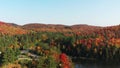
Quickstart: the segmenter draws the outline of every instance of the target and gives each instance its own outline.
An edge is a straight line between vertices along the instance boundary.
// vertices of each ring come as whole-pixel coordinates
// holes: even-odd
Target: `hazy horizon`
[[[74,24],[70,25],[62,24],[48,23],[31,23],[19,24],[12,22],[10,22],[0,21],[1,22],[12,24],[14,24],[22,26],[30,24],[39,24],[52,25],[61,25],[68,26],[81,25],[83,25],[93,26],[102,27],[107,27],[112,26],[116,26],[120,25],[120,24],[112,25],[103,26],[101,25],[96,25],[84,24]]]
[[[56,0],[33,0],[2,0],[0,3],[0,9],[1,7],[0,16],[0,21],[2,21],[22,25],[30,23],[34,23],[51,24],[56,24],[69,25],[84,24],[98,26],[108,26],[119,25],[120,23],[120,7],[120,1],[118,0]]]

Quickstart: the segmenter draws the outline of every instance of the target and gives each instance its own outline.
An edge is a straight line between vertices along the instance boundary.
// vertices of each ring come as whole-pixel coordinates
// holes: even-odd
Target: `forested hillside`
[[[19,34],[23,34],[27,33],[27,31],[19,27],[16,27],[11,25],[4,22],[1,22],[0,20],[0,33],[5,34],[12,34],[10,35]]]
[[[120,25],[115,26],[103,27],[94,26],[84,25],[76,25],[70,26],[58,25],[54,25],[36,24],[32,24],[21,26],[13,24],[9,24],[2,22],[0,22],[0,67],[3,68],[74,68],[74,63],[71,61],[74,61],[74,58],[79,59],[80,61],[84,60],[84,61],[88,60],[93,61],[109,62],[114,63],[119,63],[120,61]]]

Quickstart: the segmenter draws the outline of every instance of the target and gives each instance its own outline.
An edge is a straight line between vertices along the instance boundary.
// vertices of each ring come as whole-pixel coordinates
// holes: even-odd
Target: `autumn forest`
[[[105,27],[88,25],[84,24],[68,26],[67,25],[53,24],[41,24],[35,23],[23,25],[23,26],[11,23],[1,22],[0,23],[0,68],[74,68],[74,62],[77,62],[78,60],[82,62],[83,61],[102,62],[119,64],[120,62],[120,25],[110,26]]]

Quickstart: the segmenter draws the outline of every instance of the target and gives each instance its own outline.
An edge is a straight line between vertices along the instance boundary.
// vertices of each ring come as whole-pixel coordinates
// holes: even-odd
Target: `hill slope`
[[[18,27],[13,26],[4,22],[1,22],[0,20],[0,33],[4,34],[8,34],[12,35],[17,34],[22,34],[26,33],[26,30],[23,29]]]
[[[41,24],[35,23],[33,24],[27,24],[23,26],[21,26],[25,29],[38,31],[42,31],[55,32],[81,32],[94,31],[94,30],[102,28],[102,27],[93,26],[89,25],[81,25],[83,24],[79,25],[75,25],[71,26],[62,25],[48,24]]]

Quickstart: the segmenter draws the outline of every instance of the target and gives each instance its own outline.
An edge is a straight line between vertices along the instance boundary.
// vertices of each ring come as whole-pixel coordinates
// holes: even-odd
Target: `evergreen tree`
[[[7,64],[7,63],[11,63],[15,61],[17,58],[16,53],[13,49],[9,48],[6,48],[6,50],[3,54],[3,62]]]

